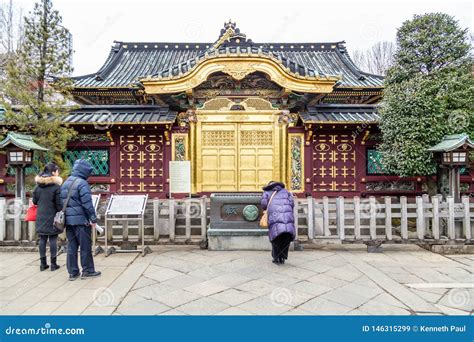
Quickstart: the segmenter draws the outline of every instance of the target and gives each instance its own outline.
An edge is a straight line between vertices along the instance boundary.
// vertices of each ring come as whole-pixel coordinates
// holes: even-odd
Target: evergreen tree
[[[380,110],[383,141],[379,147],[382,153],[384,167],[389,172],[403,176],[434,175],[437,170],[437,164],[430,153],[426,152],[427,148],[437,143],[447,134],[466,132],[473,136],[474,130],[473,101],[474,85],[471,73],[472,61],[470,56],[467,30],[461,29],[454,18],[446,14],[434,13],[422,15],[417,15],[411,20],[404,22],[397,34],[397,48],[394,58],[394,64],[388,71],[385,83],[384,96]]]
[[[6,109],[5,118],[7,124],[11,129],[33,135],[36,142],[50,149],[50,157],[54,157],[57,162],[61,161],[60,154],[66,149],[67,141],[75,135],[74,130],[63,123],[63,119],[71,109],[72,99],[70,93],[72,82],[68,76],[73,70],[70,62],[72,54],[70,33],[61,25],[62,19],[58,11],[53,9],[52,0],[42,0],[35,4],[33,11],[24,20],[24,39],[18,51],[16,58],[9,61],[6,72],[6,78],[2,85],[4,96],[3,103]]]

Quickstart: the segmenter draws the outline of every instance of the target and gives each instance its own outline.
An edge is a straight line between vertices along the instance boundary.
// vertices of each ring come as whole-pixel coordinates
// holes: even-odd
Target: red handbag
[[[36,221],[37,213],[37,205],[35,205],[32,203],[31,202],[26,212],[26,214],[24,220],[27,221]]]

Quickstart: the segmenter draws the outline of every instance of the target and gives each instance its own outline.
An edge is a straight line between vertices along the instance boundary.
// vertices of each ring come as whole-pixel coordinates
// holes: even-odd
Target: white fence
[[[295,214],[298,218],[307,217],[307,240],[313,240],[330,237],[345,241],[385,240],[384,241],[400,240],[407,242],[411,240],[438,240],[445,239],[462,242],[472,240],[472,222],[474,218],[474,203],[470,203],[470,198],[466,196],[462,197],[461,203],[455,203],[453,198],[449,196],[445,202],[440,195],[431,197],[425,195],[416,198],[414,203],[409,203],[407,197],[361,198],[357,197],[349,198],[339,197],[335,199],[324,198],[320,199],[308,198],[306,202],[298,201],[295,207]],[[302,214],[299,206],[303,206]]]
[[[209,200],[205,196],[200,198],[165,200],[152,199],[148,201],[145,213],[145,238],[148,243],[199,243],[207,238],[207,230],[209,206]],[[31,242],[36,240],[36,236],[33,222],[24,222],[23,218],[28,206],[22,204],[21,200],[0,198],[0,244],[10,244]],[[130,236],[132,240],[140,234],[136,222],[115,222],[111,219],[111,227],[108,241],[120,243]],[[99,219],[99,224],[103,224],[107,200],[103,200],[99,205],[97,212]],[[99,242],[103,241],[104,237],[98,237]]]
[[[474,215],[474,204],[469,197],[463,197],[461,203],[457,203],[449,196],[445,202],[439,196],[429,197],[425,195],[416,199],[407,197],[361,198],[357,197],[349,198],[308,198],[295,200],[295,214],[298,238],[300,242],[319,242],[329,239],[346,242],[394,241],[403,243],[412,242],[447,242],[465,243],[471,241]],[[145,238],[148,244],[175,243],[203,243],[207,237],[209,206],[208,197],[181,200],[149,200],[145,214]],[[22,222],[22,218],[26,210],[19,200],[0,198],[0,244],[18,244],[36,241],[34,224]],[[126,237],[138,235],[138,228],[133,224],[125,225],[116,223],[111,228],[112,233],[109,237],[110,242],[119,243]],[[99,216],[105,212],[105,201],[100,204],[98,211]]]

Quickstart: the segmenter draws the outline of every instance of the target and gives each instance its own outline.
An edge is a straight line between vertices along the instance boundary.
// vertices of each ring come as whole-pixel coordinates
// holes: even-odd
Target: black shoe
[[[95,271],[93,272],[89,272],[87,273],[83,272],[82,275],[81,279],[85,279],[94,278],[101,276],[101,272]]]
[[[43,271],[49,268],[49,265],[47,265],[46,258],[47,257],[41,257],[40,260],[41,264],[40,265],[40,271]]]
[[[285,259],[282,257],[279,258],[279,263],[282,264],[286,263],[285,262]]]
[[[60,268],[59,264],[58,266],[57,263],[57,259],[56,257],[52,257],[51,260],[51,271],[54,271]]]
[[[277,259],[273,259],[272,262],[278,265],[280,264],[280,261]]]
[[[69,281],[74,281],[79,278],[80,274],[79,273],[75,275],[69,275]]]

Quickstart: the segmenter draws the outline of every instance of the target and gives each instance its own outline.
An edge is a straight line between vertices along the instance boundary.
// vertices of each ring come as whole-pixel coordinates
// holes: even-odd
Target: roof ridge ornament
[[[241,45],[243,42],[248,44],[253,42],[246,38],[245,34],[241,33],[239,28],[237,28],[236,23],[231,21],[229,18],[229,21],[224,23],[224,27],[221,31],[218,39],[213,45],[211,49],[217,49],[223,45]]]

